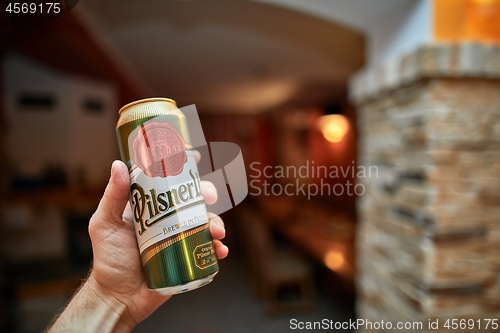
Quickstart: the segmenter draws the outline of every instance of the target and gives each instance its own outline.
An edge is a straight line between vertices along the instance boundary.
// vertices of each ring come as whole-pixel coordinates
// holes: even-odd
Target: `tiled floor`
[[[300,321],[320,321],[324,319],[336,321],[348,321],[355,318],[351,306],[335,300],[335,297],[329,296],[319,288],[317,292],[316,304],[314,310],[308,313],[285,313],[270,317],[265,315],[262,302],[254,296],[244,273],[243,266],[236,255],[221,262],[221,268],[219,273],[211,284],[191,292],[175,296],[166,303],[151,316],[135,328],[133,333],[203,333],[207,332],[228,333],[270,333],[291,332],[298,331],[290,329],[290,319],[296,319]],[[315,330],[306,330],[310,332]]]

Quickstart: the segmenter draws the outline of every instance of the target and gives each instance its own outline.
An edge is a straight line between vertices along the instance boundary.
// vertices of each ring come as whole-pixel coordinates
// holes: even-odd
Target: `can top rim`
[[[176,101],[170,98],[158,97],[154,97],[156,98],[148,98],[135,101],[127,104],[119,109],[118,113],[120,114],[122,112],[126,109],[134,105],[143,103],[150,102],[162,101],[171,103],[175,105],[177,105]]]

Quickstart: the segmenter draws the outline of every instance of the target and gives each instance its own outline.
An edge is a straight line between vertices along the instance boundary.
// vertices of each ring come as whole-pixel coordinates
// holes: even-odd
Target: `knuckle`
[[[222,218],[219,217],[221,216],[215,215],[211,217],[210,216],[209,222],[213,224],[218,226],[222,226],[222,227],[224,226],[224,222],[223,222]]]

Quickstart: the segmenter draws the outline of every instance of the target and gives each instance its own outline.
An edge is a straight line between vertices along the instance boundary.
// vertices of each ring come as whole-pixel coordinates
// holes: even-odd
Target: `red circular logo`
[[[187,159],[184,140],[175,127],[169,123],[152,122],[145,125],[141,125],[133,142],[135,164],[149,177],[161,177],[174,176],[178,174],[182,171]]]

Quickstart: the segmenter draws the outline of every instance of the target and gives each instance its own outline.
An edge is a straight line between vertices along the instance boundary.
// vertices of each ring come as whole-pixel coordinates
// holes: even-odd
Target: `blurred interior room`
[[[30,28],[14,29],[14,22],[2,21],[0,40],[0,238],[0,327],[3,332],[40,332],[65,305],[91,268],[92,252],[87,226],[106,186],[112,161],[119,158],[115,127],[120,106],[146,97],[170,97],[180,106],[196,104],[207,142],[234,142],[241,148],[246,170],[249,194],[241,204],[223,214],[230,251],[213,283],[199,290],[176,296],[135,328],[134,332],[204,333],[288,332],[291,318],[301,322],[365,320],[395,322],[423,322],[423,327],[400,328],[394,332],[426,332],[428,321],[500,319],[500,0],[268,0],[242,1],[220,0],[118,1],[84,0],[63,16]],[[359,332],[382,331],[361,326]],[[476,326],[469,331],[485,332]]]

